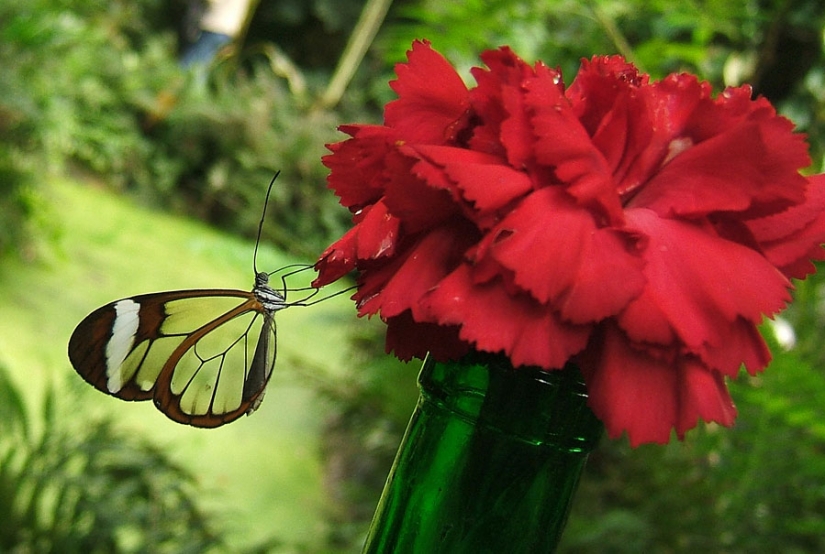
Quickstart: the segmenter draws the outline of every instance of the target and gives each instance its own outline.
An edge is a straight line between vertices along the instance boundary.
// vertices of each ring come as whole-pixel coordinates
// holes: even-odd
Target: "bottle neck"
[[[575,367],[551,373],[529,368],[512,369],[505,358],[475,354],[458,362],[438,363],[426,360],[420,376],[421,398],[406,433],[377,510],[364,552],[377,553],[449,552],[454,553],[487,551],[519,553],[552,552],[560,537],[578,480],[588,454],[601,436],[602,426],[586,405],[586,390]]]
[[[520,439],[538,446],[552,446],[572,453],[581,452],[588,453],[594,449],[601,435],[602,425],[587,406],[587,388],[577,366],[570,364],[562,370],[546,371],[536,367],[513,368],[506,356],[472,352],[459,361],[440,363],[426,360],[418,378],[423,401],[431,403],[479,426],[497,430],[511,439]]]

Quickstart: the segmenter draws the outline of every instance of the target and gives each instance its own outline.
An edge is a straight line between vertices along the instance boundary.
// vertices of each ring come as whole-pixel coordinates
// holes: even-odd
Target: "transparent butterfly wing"
[[[216,289],[169,292],[143,295],[110,303],[93,312],[78,325],[69,343],[69,357],[77,372],[92,385],[105,393],[127,400],[145,400],[152,398],[156,406],[173,420],[198,427],[215,427],[230,422],[258,407],[275,362],[276,350],[276,332],[273,312],[265,309],[252,292]]]

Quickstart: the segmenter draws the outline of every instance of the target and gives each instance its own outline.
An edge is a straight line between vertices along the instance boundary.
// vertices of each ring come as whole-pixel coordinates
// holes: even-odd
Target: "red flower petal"
[[[458,265],[465,250],[477,240],[477,233],[473,227],[460,219],[453,223],[433,230],[424,236],[413,246],[407,249],[405,253],[390,264],[364,275],[358,292],[355,297],[360,315],[380,313],[383,319],[394,317],[409,309],[418,322],[426,319],[419,309],[419,302],[427,291],[437,286],[444,277]]]
[[[697,352],[699,357],[706,366],[730,377],[736,377],[743,365],[752,376],[765,368],[771,360],[770,352],[755,324],[739,317],[726,329],[720,329],[721,334],[711,343],[706,343],[699,348]]]
[[[612,223],[619,225],[622,221],[621,208],[608,163],[593,143],[587,131],[574,112],[569,102],[560,91],[552,75],[545,73],[526,83],[525,105],[534,114],[531,120],[535,136],[534,147],[536,160],[541,164],[552,167],[557,177],[566,184],[566,191],[579,200],[583,206],[600,206],[605,218]]]
[[[615,98],[612,107],[602,115],[592,133],[594,143],[607,159],[619,194],[625,199],[647,182],[666,160],[670,159],[694,143],[686,135],[685,126],[692,113],[701,101],[709,97],[710,89],[707,83],[699,83],[695,77],[686,75],[673,75],[660,82],[639,87],[627,84]],[[593,118],[598,115],[591,110],[582,117]],[[597,95],[603,95],[604,91],[593,91]],[[606,108],[606,102],[602,99],[602,109]],[[590,107],[590,102],[585,101],[584,106]],[[576,103],[574,109],[582,109]]]
[[[489,69],[475,68],[471,70],[478,84],[470,93],[472,111],[478,123],[474,128],[469,143],[470,149],[495,155],[507,160],[518,169],[532,154],[531,140],[529,135],[519,134],[519,130],[528,129],[521,101],[523,82],[535,75],[535,71],[507,47],[485,52],[480,56]]]
[[[355,254],[358,259],[363,260],[376,259],[380,257],[390,256],[394,253],[399,231],[400,221],[389,213],[383,202],[378,202],[369,210],[364,210],[364,215],[357,227],[358,231]]]
[[[469,106],[468,91],[462,80],[450,64],[425,41],[416,41],[408,53],[408,63],[396,65],[397,79],[389,84],[400,98],[387,104],[384,116],[386,125],[395,129],[409,142],[431,144],[444,144],[452,140],[455,124],[463,117]]]
[[[507,117],[501,121],[499,138],[507,154],[507,162],[514,168],[526,167],[532,165],[533,155],[532,126],[529,114],[525,108],[523,88],[519,86],[505,87],[501,92],[501,98],[502,104],[507,113]]]
[[[677,391],[679,404],[679,418],[674,426],[678,437],[683,440],[685,432],[695,427],[700,419],[706,422],[713,422],[726,426],[730,426],[734,424],[737,413],[736,409],[727,389],[723,376],[713,371],[709,370],[696,360],[686,358],[679,366],[679,382]]]
[[[761,245],[766,257],[789,277],[801,279],[816,270],[811,260],[825,260],[825,250],[822,246],[825,241],[825,175],[816,175],[809,178],[805,202],[778,214],[747,222],[749,228]]]
[[[647,84],[647,76],[641,75],[635,67],[619,56],[598,56],[590,60],[583,60],[579,71],[565,94],[575,115],[589,136],[596,136],[607,126],[606,121],[617,108],[617,103],[626,105],[631,96],[640,100],[642,98],[636,92],[641,87]],[[642,117],[646,120],[650,117],[641,110],[634,110],[634,117]],[[619,141],[618,145],[607,144],[605,140],[604,146],[609,149],[622,147],[625,141]],[[613,153],[609,157],[614,158]]]
[[[503,164],[501,158],[464,149],[438,146],[417,146],[406,149],[416,153],[422,161],[432,164],[443,170],[443,176],[459,189],[463,198],[473,203],[478,210],[487,212],[501,208],[530,191],[532,187],[532,182],[528,175]],[[416,164],[415,171],[423,176],[424,164]]]
[[[486,255],[487,250],[503,266],[513,271],[515,283],[527,291],[542,304],[549,303],[558,311],[563,319],[575,323],[585,323],[597,321],[617,313],[642,291],[645,281],[641,271],[644,261],[637,253],[634,237],[611,229],[598,229],[589,213],[580,209],[557,188],[544,188],[526,197],[481,243],[478,256]]]
[[[381,201],[364,209],[360,215],[359,223],[351,229],[340,239],[324,251],[316,265],[319,275],[312,285],[318,287],[331,283],[354,269],[359,260],[372,260],[382,257],[391,256],[394,252],[398,238],[400,221],[387,212],[386,207]]]
[[[672,331],[694,353],[702,344],[719,345],[719,337],[725,336],[731,325],[741,317],[752,323],[760,322],[763,314],[772,314],[781,309],[790,298],[788,291],[790,284],[775,267],[759,254],[739,244],[714,236],[708,229],[688,222],[664,219],[647,209],[627,209],[628,224],[647,236],[649,241],[646,248],[644,274],[648,282],[642,294],[631,303],[619,319],[620,326],[635,341],[665,344],[670,340]]]
[[[395,356],[401,360],[408,361],[414,358],[422,359],[428,355],[439,361],[443,361],[459,359],[470,350],[470,345],[458,338],[458,326],[447,326],[413,320],[409,312],[404,312],[398,316],[387,319],[386,346],[386,352],[394,352]]]
[[[503,352],[508,355],[514,366],[531,365],[550,369],[563,367],[566,361],[585,346],[590,332],[590,326],[578,326],[563,323],[551,308],[540,305],[525,295],[511,296],[498,283],[474,284],[469,266],[464,264],[449,275],[428,295],[422,304],[439,324],[461,326],[459,338],[474,345],[478,350],[490,352]]]
[[[397,138],[394,132],[384,127],[374,126],[342,126],[341,130],[350,134],[355,138],[327,146],[333,153],[322,158],[323,163],[331,170],[328,180],[328,184],[340,198],[341,204],[355,211],[378,200],[383,193],[386,179],[384,160],[392,153]]]
[[[795,173],[799,166],[785,165],[769,150],[763,126],[756,123],[746,123],[684,150],[657,172],[625,207],[647,207],[666,217],[679,216],[693,218],[715,212],[745,211],[760,204],[778,203],[780,207],[803,200],[804,179]]]
[[[626,337],[616,327],[608,326],[594,349],[589,348],[586,355],[580,357],[580,367],[586,380],[590,407],[605,424],[610,438],[617,438],[626,431],[633,447],[650,442],[666,444],[674,428],[680,438],[697,424],[699,418],[732,426],[736,411],[721,375],[708,370],[697,361],[689,358],[661,359],[631,347]]]
[[[357,261],[355,255],[355,243],[358,233],[357,226],[347,231],[344,236],[330,246],[324,251],[315,264],[315,268],[319,275],[312,282],[312,287],[322,287],[331,283],[339,279],[354,269]]]
[[[631,88],[638,88],[647,84],[648,76],[639,73],[638,69],[620,56],[596,56],[589,60],[582,60],[581,66],[577,75],[566,92],[566,96],[575,108],[575,113],[590,135],[594,135],[601,124],[605,115],[613,109],[617,97],[622,95]]]

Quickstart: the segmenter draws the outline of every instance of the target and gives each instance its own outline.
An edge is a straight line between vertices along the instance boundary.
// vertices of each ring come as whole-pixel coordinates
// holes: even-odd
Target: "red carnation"
[[[416,42],[391,85],[400,97],[386,106],[384,126],[350,125],[341,128],[353,138],[333,145],[324,162],[331,170],[328,183],[353,214],[354,227],[320,257],[318,285],[328,284],[356,268],[360,273],[356,301],[360,315],[378,314],[387,324],[387,347],[404,360],[430,353],[438,359],[456,358],[471,349],[507,354],[514,366],[535,365],[551,371],[575,361],[587,381],[591,409],[603,420],[612,438],[627,430],[631,443],[668,442],[672,428],[680,438],[701,419],[731,426],[737,413],[724,383],[744,366],[752,374],[765,368],[771,356],[755,326],[789,302],[790,278],[801,278],[814,270],[811,259],[825,259],[825,184],[822,176],[804,177],[798,171],[810,163],[804,138],[763,97],[752,101],[749,87],[732,88],[713,98],[709,84],[683,73],[654,82],[618,55],[585,60],[573,83],[566,89],[559,72],[540,63],[530,66],[505,47],[481,55],[486,67],[472,70],[478,86],[468,89],[452,67],[425,42]]]

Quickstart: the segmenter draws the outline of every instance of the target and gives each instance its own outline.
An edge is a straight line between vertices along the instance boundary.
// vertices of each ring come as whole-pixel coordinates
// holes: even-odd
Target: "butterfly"
[[[308,306],[347,291],[345,290],[311,302],[319,289],[297,302],[287,302],[286,277],[312,267],[308,265],[284,274],[284,270],[297,266],[287,266],[271,273],[259,272],[256,265],[257,251],[266,210],[265,202],[253,256],[254,285],[251,291],[223,289],[181,290],[144,294],[111,302],[91,312],[75,328],[68,345],[68,356],[75,370],[89,383],[102,392],[129,401],[153,400],[156,407],[172,420],[197,427],[211,428],[223,425],[255,411],[260,405],[276,361],[276,334],[275,313],[290,306]],[[282,272],[283,291],[274,290],[269,284],[270,276]],[[268,187],[267,200],[277,173]]]

